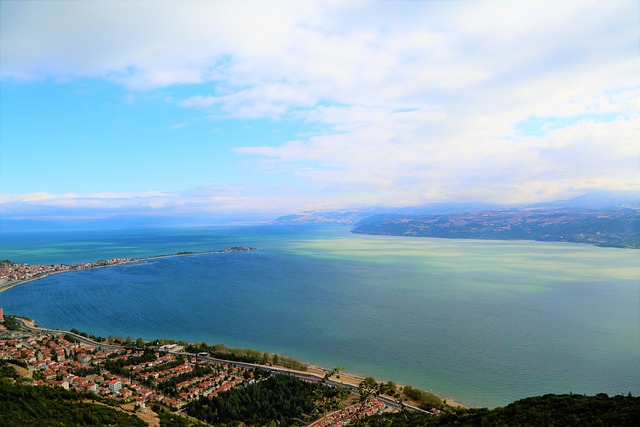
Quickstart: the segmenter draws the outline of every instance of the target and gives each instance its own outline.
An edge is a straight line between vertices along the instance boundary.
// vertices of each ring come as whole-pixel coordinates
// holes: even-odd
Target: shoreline
[[[314,376],[320,379],[333,370],[328,368],[307,362],[299,362],[306,367],[306,371],[290,368],[277,364],[268,364],[240,362],[229,359],[224,361],[231,364],[247,365],[252,365],[269,370],[275,369],[281,372],[289,372],[298,374],[304,376]],[[54,329],[45,327],[36,323],[36,320],[22,317],[11,314],[7,316],[18,316],[19,321],[25,325],[27,330],[45,333],[67,333],[78,337],[99,347],[105,345],[110,346],[124,347],[122,345],[101,343],[83,335],[78,335],[73,332],[61,329]],[[362,374],[356,374],[345,370],[341,370],[329,379],[331,382],[337,385],[342,384],[344,387],[357,389],[359,384],[367,377]],[[448,406],[455,408],[468,408],[470,407],[460,403],[450,397],[445,398],[434,393],[428,392],[438,397]],[[402,390],[407,384],[397,383],[391,380],[384,381],[377,378],[373,377],[377,383],[385,383],[389,381],[396,383],[397,389]],[[421,403],[407,399],[402,402],[409,407],[418,408]],[[4,325],[0,325],[0,330],[5,330]]]
[[[102,268],[115,267],[128,264],[132,264],[156,259],[178,257],[240,252],[249,252],[258,250],[257,248],[242,246],[237,247],[230,247],[215,251],[181,252],[173,254],[156,255],[152,256],[137,258],[112,258],[108,260],[104,260],[74,264],[67,269],[63,270],[57,270],[38,273],[28,278],[0,283],[0,293],[19,285],[46,278],[52,275],[80,271]],[[42,264],[27,264],[13,263],[16,265],[36,267],[47,267]],[[73,268],[73,266],[81,266],[83,267]],[[106,261],[109,264],[101,264]],[[66,264],[57,264],[60,266]]]
[[[94,269],[112,267],[116,267],[129,264],[134,264],[157,259],[189,256],[208,255],[226,253],[255,251],[259,249],[251,247],[242,246],[238,247],[230,247],[223,249],[214,251],[180,252],[173,254],[156,255],[138,258],[115,258],[106,260],[106,262],[114,261],[113,263],[107,264],[97,264],[105,260],[76,264],[73,265],[84,265],[80,268],[69,268],[68,270],[45,272],[33,277],[0,284],[0,293],[19,285],[43,279],[52,275]],[[333,381],[347,385],[357,387],[360,382],[365,379],[366,375],[362,374],[351,373],[347,371],[341,371],[337,376],[332,378]],[[315,374],[321,377],[332,370],[309,362],[300,362],[307,367],[309,373]],[[435,393],[429,392],[440,398],[448,405],[454,407],[467,407],[451,397],[445,398]],[[49,329],[36,324],[35,322],[29,322],[28,327],[45,330]],[[388,379],[396,384],[399,389],[409,384],[402,384]],[[418,403],[413,401],[407,400],[408,405],[418,405]],[[32,264],[32,266],[43,266],[40,264]],[[377,378],[375,378],[377,382],[382,382]]]
[[[360,382],[366,378],[366,377],[361,374],[352,373],[348,371],[339,371],[341,372],[332,378],[333,381],[353,385],[357,387]],[[305,363],[308,369],[307,372],[322,375],[332,370],[315,364]],[[451,397],[446,398],[426,390],[424,390],[439,397],[449,406],[458,408],[469,408],[469,406],[459,403]],[[392,380],[388,380],[384,381],[374,377],[378,383],[391,381],[395,383],[398,388],[400,389],[406,386],[412,386],[409,384],[398,383]],[[410,400],[406,400],[406,402],[416,407],[419,403]]]

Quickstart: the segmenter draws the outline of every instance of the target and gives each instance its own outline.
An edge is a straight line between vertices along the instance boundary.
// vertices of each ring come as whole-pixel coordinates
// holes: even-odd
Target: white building
[[[111,392],[116,393],[121,389],[122,385],[120,381],[118,380],[112,380],[110,381],[109,382],[109,388]]]

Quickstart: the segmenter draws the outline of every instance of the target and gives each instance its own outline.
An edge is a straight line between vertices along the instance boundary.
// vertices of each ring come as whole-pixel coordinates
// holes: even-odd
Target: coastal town
[[[29,385],[60,388],[91,395],[97,399],[127,410],[147,422],[158,415],[153,411],[159,408],[184,415],[190,403],[203,398],[213,399],[220,394],[238,388],[245,388],[278,374],[283,374],[313,383],[321,382],[326,372],[318,368],[316,372],[299,371],[285,363],[286,358],[275,355],[266,358],[273,359],[268,365],[251,363],[238,363],[237,359],[225,360],[215,359],[205,351],[187,353],[183,345],[161,342],[150,343],[139,340],[113,340],[90,336],[76,330],[64,331],[41,328],[28,319],[11,316],[4,317],[0,307],[0,368],[8,363],[19,372],[17,380]],[[0,261],[0,292],[23,283],[43,278],[52,274],[108,267],[166,257],[252,251],[256,248],[237,246],[213,252],[180,252],[176,254],[139,258],[122,257],[83,263],[50,265],[17,263],[8,260]],[[351,396],[322,417],[314,419],[309,426],[343,426],[360,417],[400,409],[399,403],[387,396],[379,396],[364,403],[357,399],[358,382],[363,378],[354,377],[345,381],[350,375],[344,374],[341,380],[330,379],[325,385],[345,388]],[[282,359],[280,366],[270,363]],[[433,408],[432,413],[438,413],[439,409]],[[406,405],[413,410],[419,409]]]
[[[7,329],[7,321],[0,308],[0,323],[4,320],[5,326],[0,326],[0,361],[11,363],[13,367],[19,370],[23,383],[38,386],[60,387],[64,389],[93,394],[100,399],[105,399],[142,417],[152,412],[150,407],[158,404],[171,411],[182,412],[188,403],[203,396],[211,398],[237,387],[246,387],[269,377],[274,373],[291,373],[290,370],[281,369],[264,370],[257,366],[251,367],[229,361],[214,361],[207,353],[191,354],[183,352],[184,348],[176,344],[155,345],[151,347],[122,346],[95,342],[73,332],[49,330],[27,325],[22,318],[17,321],[22,327]],[[370,415],[386,410],[385,403],[375,399],[365,405],[354,401],[310,424],[314,426],[339,426],[346,425],[357,416]],[[11,316],[12,323],[17,320]]]
[[[257,380],[254,372],[226,364],[213,364],[190,357],[172,353],[175,347],[161,347],[156,351],[96,346],[80,342],[70,334],[56,335],[48,332],[2,331],[0,335],[0,359],[22,361],[26,363],[26,376],[34,386],[51,386],[90,392],[125,403],[134,403],[144,408],[147,403],[158,402],[172,409],[179,409],[198,396],[210,396],[240,385],[253,383]]]
[[[84,270],[118,265],[135,261],[133,258],[113,258],[106,260],[101,260],[93,262],[88,262],[66,265],[68,264],[59,264],[49,265],[35,264],[17,263],[7,260],[0,261],[0,292],[18,284],[46,277],[48,275],[73,271]]]

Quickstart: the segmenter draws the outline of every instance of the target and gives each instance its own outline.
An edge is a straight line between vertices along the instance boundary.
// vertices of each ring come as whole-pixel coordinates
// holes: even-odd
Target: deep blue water
[[[163,258],[135,264],[54,275],[0,293],[0,304],[6,312],[31,316],[41,325],[63,329],[77,328],[93,334],[152,339],[162,337],[246,347],[282,354],[326,367],[344,366],[350,371],[420,387],[467,404],[497,406],[530,395],[546,393],[640,393],[640,252],[556,243],[453,240],[352,235],[343,227],[255,226],[121,232],[2,234],[0,258],[29,263],[70,263],[122,256],[139,257],[188,251],[206,251],[241,245],[258,247],[259,251]]]

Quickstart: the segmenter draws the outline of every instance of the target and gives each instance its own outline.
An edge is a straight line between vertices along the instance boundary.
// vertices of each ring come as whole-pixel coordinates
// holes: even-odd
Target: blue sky
[[[4,218],[108,216],[117,213],[225,215],[252,211],[266,216],[299,211],[371,205],[404,206],[436,201],[488,201],[504,203],[560,199],[599,189],[636,190],[640,188],[638,121],[640,9],[638,1],[570,1],[283,2],[130,2],[0,1],[0,199]]]

